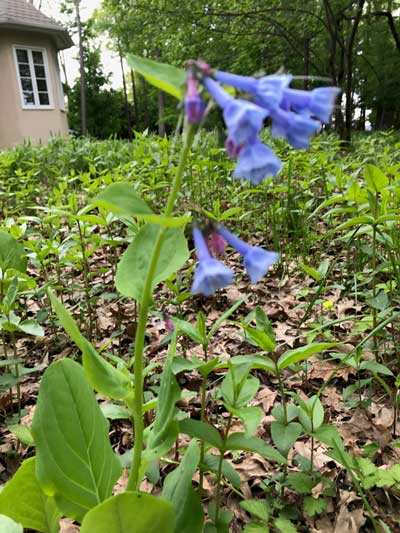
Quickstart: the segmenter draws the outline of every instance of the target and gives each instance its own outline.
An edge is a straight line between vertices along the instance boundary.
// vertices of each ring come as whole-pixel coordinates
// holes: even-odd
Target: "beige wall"
[[[0,34],[0,149],[22,143],[25,139],[29,139],[34,143],[47,142],[52,135],[65,135],[68,131],[66,113],[60,109],[60,103],[57,73],[57,52],[50,37],[44,34],[1,29]],[[13,52],[13,45],[20,45],[36,47],[42,47],[46,49],[50,72],[52,97],[54,109],[23,109],[22,106],[15,62]]]

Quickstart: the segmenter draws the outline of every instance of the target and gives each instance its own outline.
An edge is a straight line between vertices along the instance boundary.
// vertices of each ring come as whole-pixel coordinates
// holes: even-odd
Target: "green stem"
[[[232,422],[233,417],[231,412],[229,417],[223,438],[223,450],[220,450],[219,463],[218,461],[217,478],[216,482],[217,488],[216,492],[215,509],[215,525],[219,524],[218,523],[220,513],[221,501],[221,485],[222,469],[225,450],[225,445],[228,437]]]
[[[152,255],[143,290],[140,306],[139,318],[135,337],[134,354],[134,384],[135,396],[133,408],[134,438],[135,439],[134,446],[133,459],[126,490],[131,491],[138,490],[140,482],[139,474],[142,454],[144,425],[143,420],[143,368],[144,364],[143,359],[145,333],[152,292],[152,285],[161,249],[166,231],[165,227],[160,226],[157,238]],[[184,139],[184,144],[180,159],[164,213],[167,218],[172,215],[176,199],[182,182],[185,166],[193,139],[194,133],[194,126],[189,126]]]

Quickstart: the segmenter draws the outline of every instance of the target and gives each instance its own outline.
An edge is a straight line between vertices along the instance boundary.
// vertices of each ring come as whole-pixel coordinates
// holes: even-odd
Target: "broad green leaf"
[[[171,449],[179,433],[179,426],[177,420],[175,420],[176,406],[176,402],[180,399],[181,391],[172,370],[172,360],[176,350],[177,336],[177,332],[175,331],[170,344],[166,363],[161,378],[160,388],[158,398],[158,405],[155,420],[147,438],[147,446],[142,456],[145,461],[151,462],[165,454]]]
[[[257,378],[250,376],[242,383],[235,383],[234,378],[235,367],[232,367],[226,375],[221,385],[221,391],[223,399],[227,405],[235,409],[239,409],[246,406],[251,401],[252,401],[258,390],[260,381]]]
[[[303,409],[299,409],[298,416],[299,419],[304,428],[308,433],[312,433],[318,429],[322,425],[324,418],[324,412],[322,404],[318,397],[314,395],[306,401],[307,409],[308,413]]]
[[[319,281],[323,278],[322,277],[321,273],[317,270],[309,266],[304,264],[300,264],[299,266],[311,277],[315,280],[318,281]]]
[[[329,424],[323,424],[316,429],[312,435],[318,440],[324,444],[333,447],[335,442],[337,446],[337,442],[341,442],[341,438],[338,430],[335,425]]]
[[[201,345],[205,343],[206,341],[205,337],[202,336],[194,325],[187,321],[180,319],[172,319],[174,325],[177,330],[182,333],[188,336],[194,342]]]
[[[16,276],[14,276],[10,284],[9,285],[2,303],[3,305],[3,313],[8,314],[10,310],[11,310],[17,296],[18,292],[19,282],[17,274]]]
[[[34,457],[24,461],[0,494],[0,514],[3,514],[22,524],[24,528],[27,528],[44,533],[57,533],[59,530],[59,521],[61,514],[57,508],[53,498],[44,494],[36,479],[35,468],[35,458]]]
[[[27,257],[23,246],[19,243],[9,234],[3,231],[0,231],[0,266],[1,270],[5,271],[9,269],[14,269],[25,274],[27,266]]]
[[[253,517],[257,518],[266,522],[268,522],[270,514],[270,507],[267,500],[259,500],[253,499],[251,500],[245,500],[240,502],[240,506],[245,510]]]
[[[271,415],[279,422],[283,424],[290,422],[295,419],[298,415],[298,407],[292,403],[286,405],[286,413],[282,405],[278,405],[274,407],[271,411]]]
[[[111,447],[108,436],[109,426],[100,409],[93,392],[85,377],[84,369],[77,363],[68,359],[62,359],[52,364],[44,373],[32,425],[32,432],[36,445],[37,460],[36,473],[40,485],[46,494],[53,495],[57,505],[66,516],[81,521],[87,511],[110,496],[114,485],[121,473],[120,464]]]
[[[241,483],[242,482],[240,476],[235,469],[227,460],[223,459],[222,464],[222,473],[231,484],[236,488],[240,489]],[[209,469],[216,474],[218,473],[219,464],[220,456],[211,454],[205,454],[203,464],[206,469]]]
[[[233,414],[238,417],[242,420],[245,428],[245,436],[253,436],[257,431],[259,425],[264,414],[264,410],[259,407],[255,406],[251,406],[249,407],[243,407],[239,409],[234,409]]]
[[[266,524],[264,524],[257,522],[251,522],[246,524],[245,524],[243,529],[243,533],[269,533],[270,530]]]
[[[314,343],[316,344],[311,344],[295,349],[286,351],[284,354],[282,354],[278,360],[278,367],[279,371],[281,371],[293,364],[307,359],[313,355],[336,346],[336,343]]]
[[[296,422],[291,422],[286,425],[276,421],[271,422],[271,436],[274,443],[282,454],[286,456],[302,432],[302,425]]]
[[[117,182],[110,185],[102,191],[92,200],[92,204],[94,205],[103,207],[113,212],[134,218],[138,216],[141,216],[154,214],[152,210],[143,199],[140,198],[136,192],[132,184],[125,182]]]
[[[33,437],[29,426],[21,424],[16,424],[8,426],[9,431],[15,435],[22,443],[26,445],[33,446],[35,445]]]
[[[197,439],[203,440],[208,443],[220,450],[223,448],[223,442],[220,434],[217,429],[210,425],[204,422],[197,420],[187,418],[179,421],[180,432],[188,435],[194,438],[199,438]]]
[[[224,447],[225,451],[232,450],[240,450],[254,452],[270,460],[283,464],[287,463],[286,459],[274,448],[266,443],[262,439],[255,437],[248,437],[243,433],[232,433],[227,439]]]
[[[183,94],[183,85],[186,80],[186,73],[184,70],[165,63],[161,63],[145,58],[137,56],[133,54],[128,54],[127,61],[130,67],[144,76],[147,81],[158,88],[170,94],[178,99],[181,99]]]
[[[132,392],[128,377],[99,355],[91,343],[81,334],[75,321],[69,312],[50,289],[48,293],[52,305],[62,326],[73,341],[81,350],[83,357],[83,365],[87,378],[95,390],[107,397],[114,399],[126,399]]]
[[[385,365],[372,360],[365,360],[367,361],[362,361],[360,365],[360,369],[367,370],[368,370],[375,373],[389,376],[393,376],[393,374],[391,370]]]
[[[125,251],[118,265],[116,277],[116,286],[119,292],[125,296],[133,298],[140,302],[142,295],[145,281],[154,247],[159,236],[160,228],[154,225],[147,224],[141,228],[134,240]],[[165,230],[164,237],[152,284],[152,290],[157,284],[166,279],[172,274],[178,271],[185,263],[189,256],[189,252],[186,239],[182,228],[170,228]]]
[[[176,516],[175,533],[202,533],[204,522],[204,515],[201,503],[199,497],[195,494],[192,483],[192,479],[197,469],[200,459],[200,449],[196,440],[192,440],[179,466],[166,477],[163,488],[162,497],[172,502]]]
[[[246,333],[257,345],[262,350],[268,352],[274,351],[276,345],[274,340],[265,332],[250,326],[243,326]]]
[[[33,319],[28,319],[30,320],[21,321],[18,325],[18,329],[24,333],[35,336],[44,336],[44,331],[43,327],[39,325],[37,321]]]
[[[129,410],[125,406],[112,403],[101,403],[100,406],[102,412],[105,417],[112,420],[124,419],[128,419],[132,416]]]
[[[247,363],[251,365],[251,369],[260,369],[268,371],[275,373],[276,371],[274,363],[269,357],[264,355],[259,355],[250,354],[246,355],[234,356],[229,359],[229,364],[234,365],[239,365]],[[217,365],[217,368],[225,368],[228,366],[228,362],[222,362]]]
[[[111,497],[95,507],[88,512],[83,521],[80,531],[85,533],[174,533],[174,512],[171,503],[167,501],[149,494],[137,492],[124,492]]]
[[[0,533],[23,533],[23,528],[21,524],[17,523],[7,516],[3,515],[0,515]]]
[[[383,189],[390,183],[386,175],[376,166],[371,164],[366,164],[364,172],[364,177],[368,188],[371,192],[376,193],[380,192]]]

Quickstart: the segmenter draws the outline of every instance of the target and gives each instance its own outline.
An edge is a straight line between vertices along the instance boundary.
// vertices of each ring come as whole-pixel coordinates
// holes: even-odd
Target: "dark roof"
[[[56,42],[58,49],[70,48],[74,44],[67,30],[61,25],[54,20],[48,17],[34,7],[31,3],[26,0],[0,0],[0,27],[25,30],[44,32],[52,35]]]

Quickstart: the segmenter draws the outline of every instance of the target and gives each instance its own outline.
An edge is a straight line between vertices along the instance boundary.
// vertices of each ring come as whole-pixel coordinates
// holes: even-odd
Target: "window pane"
[[[39,66],[35,65],[35,73],[37,78],[46,78],[44,66]]]
[[[30,77],[30,69],[28,64],[20,64],[18,65],[20,76],[23,77]]]
[[[47,84],[45,79],[37,79],[37,85],[38,91],[47,92]]]
[[[34,101],[34,97],[33,92],[25,92],[23,93],[24,99],[24,104],[26,105],[30,105],[35,103]]]
[[[39,96],[40,105],[49,105],[49,97],[48,93],[42,92],[41,93],[40,91]]]
[[[15,52],[17,53],[18,62],[24,63],[28,63],[28,55],[27,50],[23,50],[19,49]]]
[[[41,51],[32,51],[33,60],[35,65],[44,65],[43,54]]]
[[[21,83],[23,91],[32,92],[33,92],[32,80],[29,78],[21,78]]]

